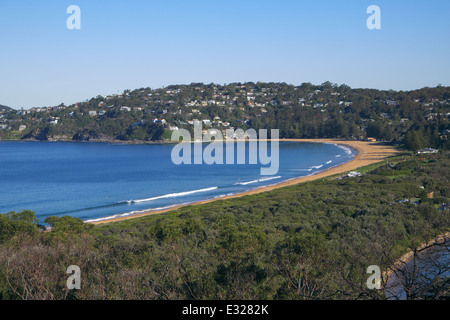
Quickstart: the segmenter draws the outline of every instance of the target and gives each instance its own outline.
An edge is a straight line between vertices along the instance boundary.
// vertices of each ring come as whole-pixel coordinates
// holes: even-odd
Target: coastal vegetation
[[[163,141],[169,139],[171,131],[181,127],[193,131],[193,120],[202,121],[205,129],[212,128],[223,130],[231,128],[276,129],[280,129],[280,138],[336,138],[353,140],[371,138],[394,143],[415,151],[424,148],[448,148],[450,105],[450,87],[438,86],[409,91],[378,90],[372,89],[353,89],[347,86],[326,82],[320,85],[305,83],[298,86],[281,83],[246,82],[221,85],[213,84],[193,83],[189,85],[174,85],[159,89],[143,88],[112,95],[100,96],[75,104],[46,107],[34,107],[28,110],[16,110],[6,107],[0,107],[0,139],[24,140],[95,141]]]
[[[402,254],[450,230],[450,216],[447,205],[450,200],[450,152],[435,154],[417,155],[407,152],[391,157],[382,162],[360,169],[361,176],[349,177],[343,174],[244,197],[184,207],[167,213],[100,225],[87,224],[73,217],[48,217],[44,222],[51,226],[51,230],[44,232],[32,211],[12,212],[0,215],[0,299],[276,299],[386,299],[385,291],[367,289],[367,266],[376,265],[387,271]],[[432,299],[448,297],[448,278],[441,277],[421,287],[422,281],[412,281],[415,290],[408,290],[408,299]],[[67,269],[71,265],[78,265],[81,271],[81,290],[70,290],[66,287]]]

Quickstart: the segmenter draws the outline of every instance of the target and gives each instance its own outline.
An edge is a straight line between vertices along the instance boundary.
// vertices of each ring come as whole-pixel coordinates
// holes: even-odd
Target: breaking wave
[[[244,185],[253,184],[255,183],[268,181],[276,179],[280,179],[282,177],[280,176],[275,176],[277,177],[260,178],[262,179],[253,180],[245,182],[238,182],[233,185]]]
[[[351,155],[353,153],[351,149],[348,147],[343,145],[337,144],[335,144],[337,147],[345,151],[345,153],[348,153],[346,154]]]
[[[148,198],[144,199],[132,200],[123,201],[120,203],[127,203],[129,204],[147,202],[154,201],[156,200],[170,198],[181,197],[197,193],[212,191],[218,189],[218,187],[209,187],[211,188],[207,188],[190,191],[176,193],[172,193],[164,195]]]

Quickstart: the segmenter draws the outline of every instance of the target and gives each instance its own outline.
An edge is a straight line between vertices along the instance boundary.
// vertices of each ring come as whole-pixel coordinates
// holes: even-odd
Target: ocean
[[[349,161],[357,154],[356,150],[340,145],[325,143],[279,142],[279,171],[273,176],[261,176],[261,164],[211,164],[174,164],[171,158],[171,152],[175,145],[165,144],[119,144],[107,143],[3,141],[0,145],[0,213],[28,209],[34,211],[42,225],[45,217],[69,215],[90,222],[134,214],[145,211],[163,209],[182,204],[232,195],[308,175],[312,175]],[[247,159],[252,147],[246,144]]]

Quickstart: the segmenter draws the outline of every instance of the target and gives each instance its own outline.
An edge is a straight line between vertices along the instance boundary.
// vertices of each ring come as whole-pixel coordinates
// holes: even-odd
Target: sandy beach
[[[316,180],[325,177],[343,173],[365,166],[382,161],[387,157],[399,152],[394,148],[378,142],[358,141],[351,141],[332,139],[280,139],[279,141],[313,142],[338,144],[348,146],[357,150],[358,154],[350,161],[339,166],[334,167],[314,175],[297,178],[277,184],[237,194],[216,199],[205,200],[183,205],[174,206],[168,209],[144,212],[127,216],[92,222],[92,224],[102,224],[125,220],[172,211],[190,205],[194,205],[203,204],[215,201],[220,201],[244,196],[248,195],[257,194],[288,186],[295,185],[303,182]]]

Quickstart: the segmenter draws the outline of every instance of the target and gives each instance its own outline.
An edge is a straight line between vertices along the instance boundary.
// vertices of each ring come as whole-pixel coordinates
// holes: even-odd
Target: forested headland
[[[188,85],[174,85],[159,89],[143,88],[132,90],[125,90],[121,93],[96,97],[70,105],[61,104],[47,107],[37,106],[27,110],[16,110],[0,105],[0,139],[30,140],[143,142],[168,140],[172,131],[182,127],[192,131],[193,120],[202,121],[205,129],[213,128],[225,130],[230,128],[280,129],[280,138],[318,138],[365,139],[369,137],[394,143],[415,151],[424,148],[448,148],[450,105],[450,87],[439,86],[407,91],[356,89],[328,82],[318,85],[304,83],[298,86],[282,83],[245,82],[220,85],[214,84],[193,83]]]

